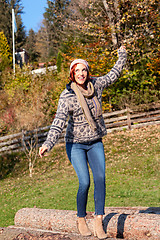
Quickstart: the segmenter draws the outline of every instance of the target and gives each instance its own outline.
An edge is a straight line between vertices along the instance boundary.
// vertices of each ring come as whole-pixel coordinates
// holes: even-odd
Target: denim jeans
[[[85,217],[86,215],[86,208],[87,204],[88,192],[90,185],[90,178],[88,165],[88,163],[93,173],[94,185],[94,195],[95,211],[95,215],[104,215],[105,195],[105,157],[103,144],[101,139],[98,140],[85,143],[66,143],[66,149],[68,157],[75,170],[79,180],[79,188],[77,194],[77,216],[80,217]]]

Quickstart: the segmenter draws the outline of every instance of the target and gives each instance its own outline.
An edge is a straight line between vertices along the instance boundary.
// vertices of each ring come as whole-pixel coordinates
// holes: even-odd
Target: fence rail
[[[115,130],[120,130],[137,128],[155,124],[160,124],[160,106],[156,108],[157,109],[146,111],[148,112],[141,112],[137,113],[128,108],[127,108],[123,110],[103,114],[104,119],[106,127],[108,132],[111,132]],[[11,135],[0,137],[0,155],[8,154],[10,153],[24,151],[26,147],[30,146],[29,142],[35,143],[36,140],[39,147],[45,140],[47,136],[47,134],[50,128],[50,126],[40,128],[29,131],[23,131],[19,133]],[[64,142],[64,137],[66,128],[65,128],[60,137],[58,143],[63,142]]]

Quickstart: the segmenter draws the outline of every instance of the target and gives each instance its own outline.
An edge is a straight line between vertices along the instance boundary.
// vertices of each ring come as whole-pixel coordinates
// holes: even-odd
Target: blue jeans
[[[79,187],[77,195],[77,216],[80,217],[85,217],[86,215],[86,208],[87,204],[88,192],[90,185],[90,178],[88,166],[88,163],[91,169],[93,174],[94,184],[94,193],[95,211],[95,215],[104,215],[105,195],[105,157],[103,144],[101,139],[98,140],[85,143],[66,143],[66,149],[68,157],[75,170],[79,180]]]

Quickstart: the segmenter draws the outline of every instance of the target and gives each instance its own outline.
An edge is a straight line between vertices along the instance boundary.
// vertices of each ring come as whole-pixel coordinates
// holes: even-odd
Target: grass
[[[159,174],[160,166],[160,125],[127,131],[115,132],[110,133],[103,139],[106,157],[106,183],[107,187],[106,198],[106,206],[135,206],[158,207],[160,202],[159,182],[160,180]],[[8,172],[5,168],[5,174],[0,181],[0,228],[14,224],[14,215],[20,208],[31,207],[59,209],[76,210],[76,194],[78,186],[78,181],[75,173],[67,158],[64,144],[60,145],[56,145],[47,157],[37,160],[34,170],[34,174],[32,178],[29,177],[28,165],[27,161],[23,155],[14,155],[9,159],[10,163],[8,167]],[[94,211],[94,203],[93,199],[94,189],[93,181],[92,179],[89,195],[87,210]],[[4,160],[7,161],[5,156]]]

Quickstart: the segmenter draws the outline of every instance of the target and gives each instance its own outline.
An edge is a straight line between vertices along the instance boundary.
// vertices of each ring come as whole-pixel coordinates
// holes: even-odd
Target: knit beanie
[[[89,72],[89,65],[87,61],[82,59],[75,59],[70,65],[70,70],[71,72],[71,68],[76,64],[79,64],[80,63],[86,66],[86,67]]]

